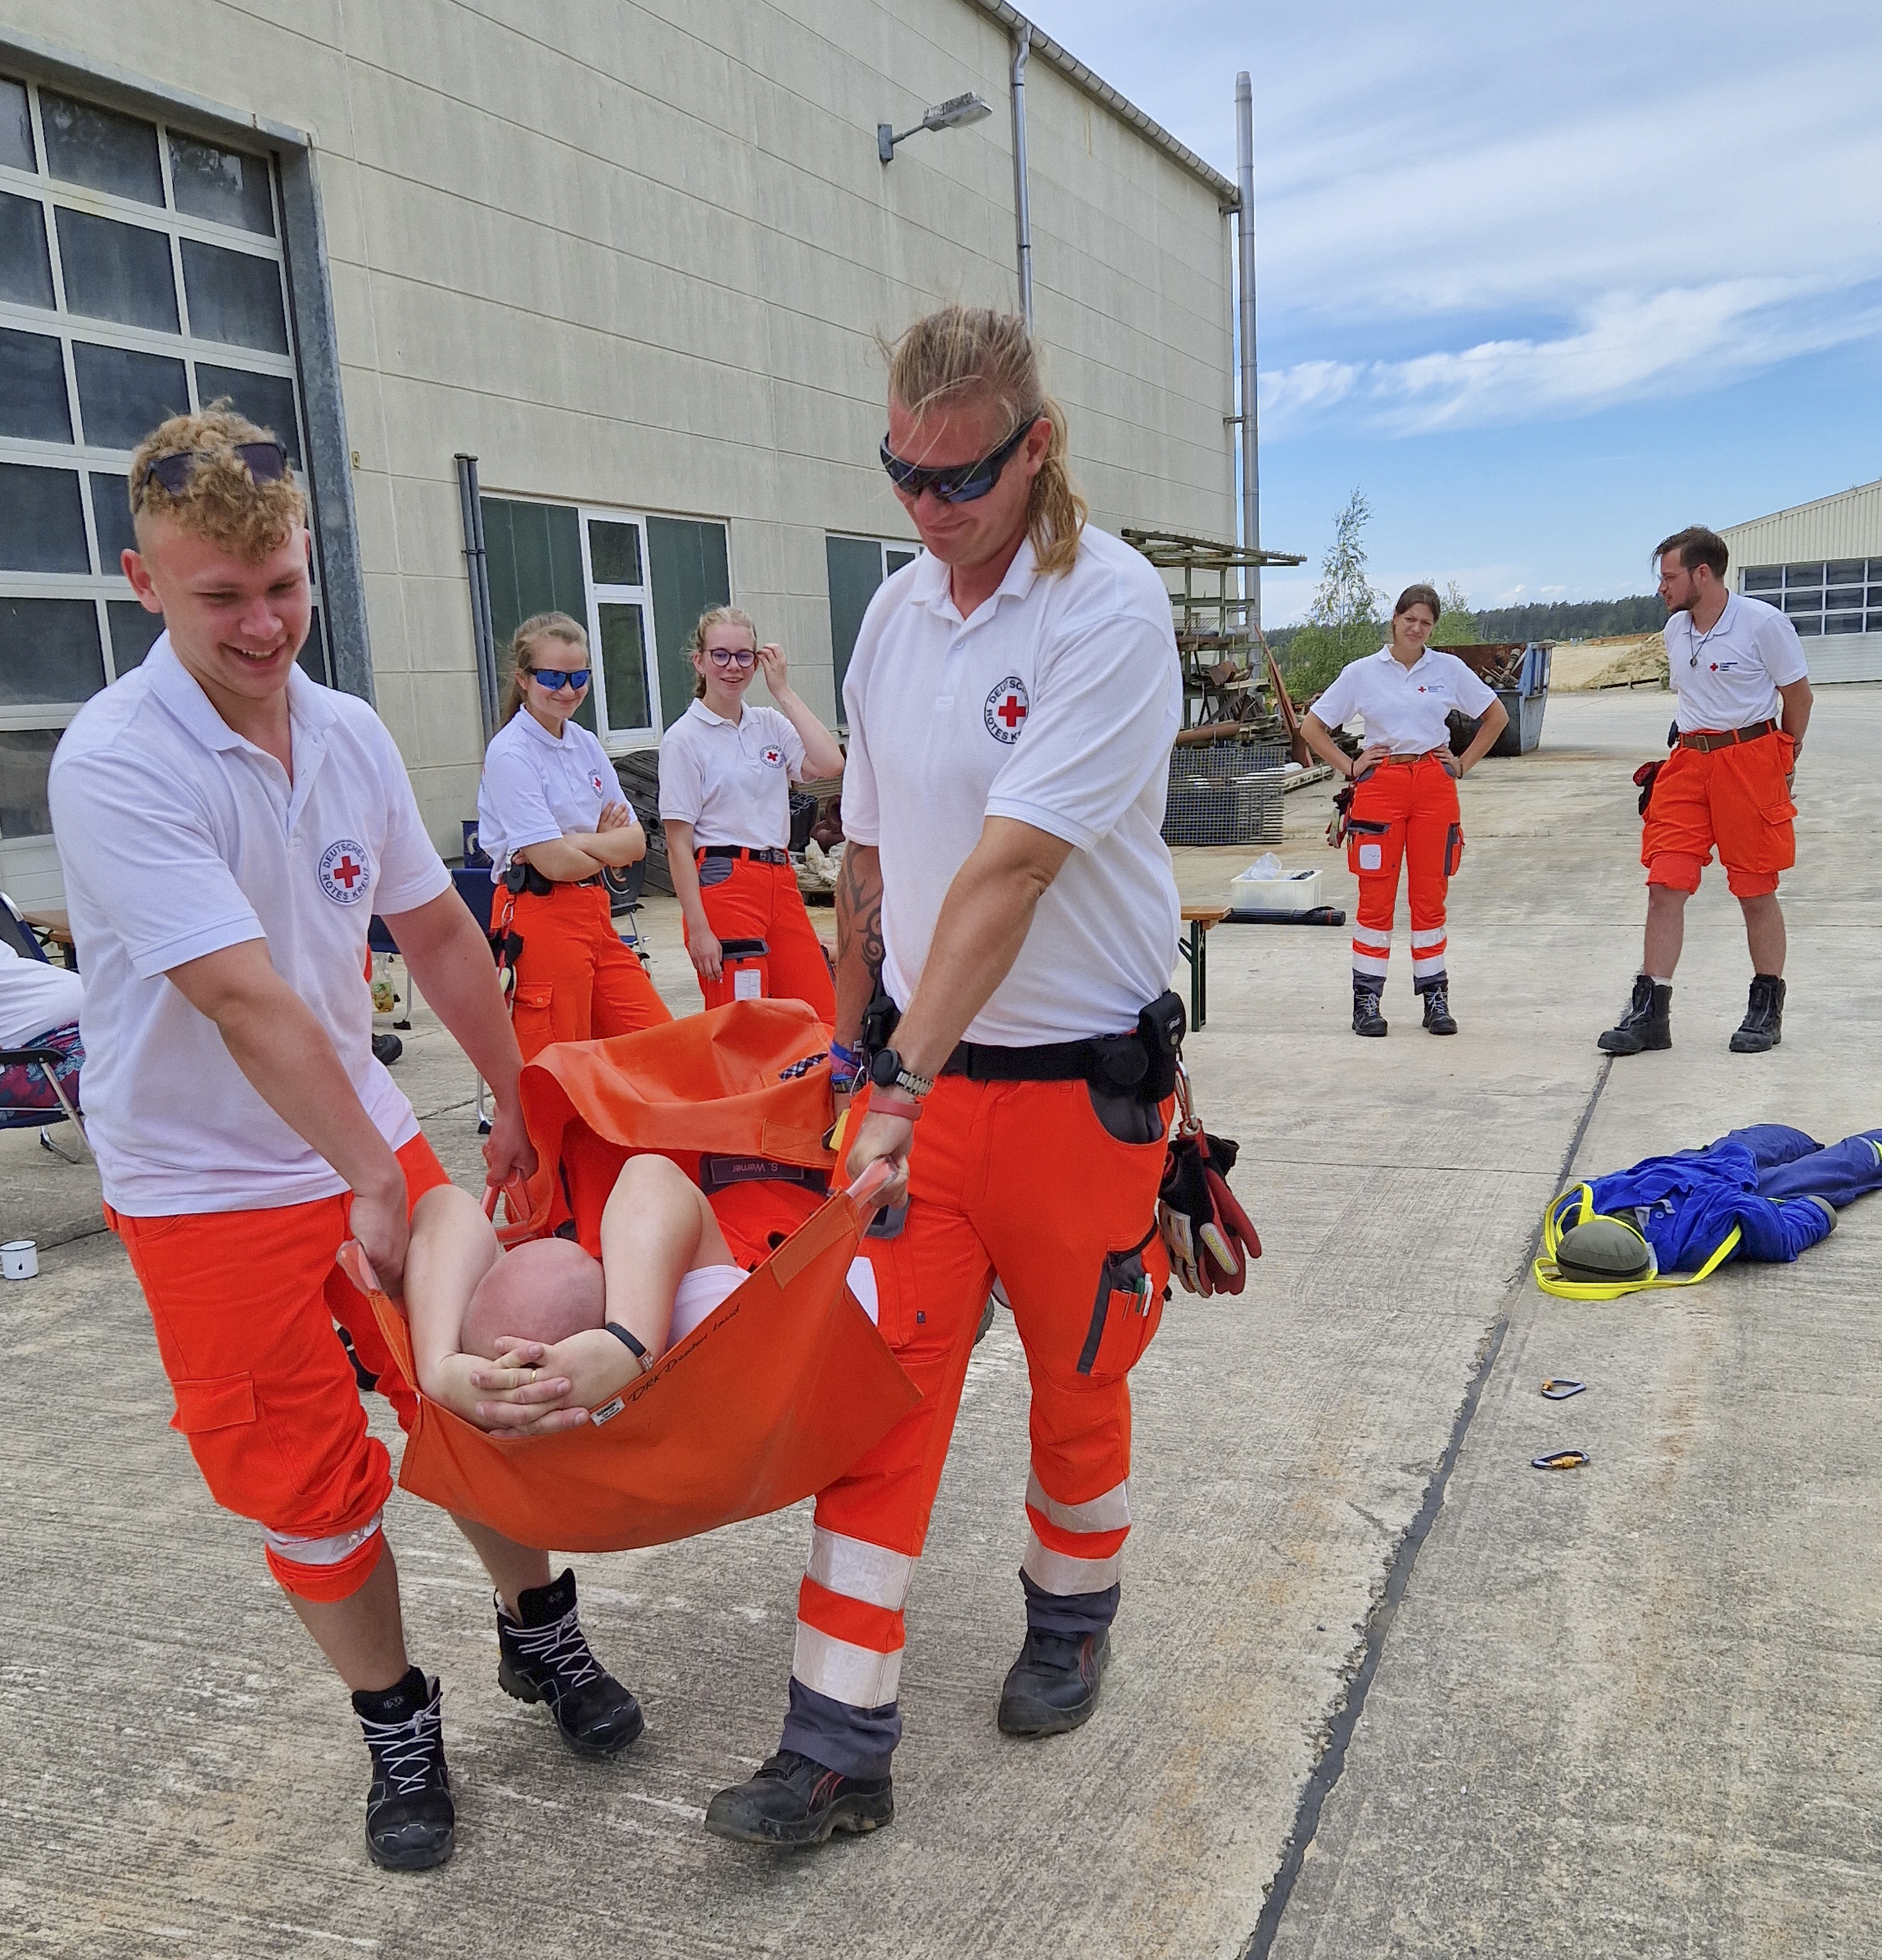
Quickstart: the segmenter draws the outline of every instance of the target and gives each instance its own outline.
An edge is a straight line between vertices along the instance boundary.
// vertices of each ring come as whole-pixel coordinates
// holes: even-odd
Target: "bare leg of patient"
[[[608,1319],[630,1331],[654,1357],[666,1347],[677,1289],[684,1274],[699,1266],[735,1264],[705,1196],[674,1163],[660,1156],[645,1155],[629,1158],[619,1174],[603,1214],[600,1237]]]

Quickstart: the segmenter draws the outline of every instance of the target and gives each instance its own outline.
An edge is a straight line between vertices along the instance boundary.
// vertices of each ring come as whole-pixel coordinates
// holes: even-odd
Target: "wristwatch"
[[[869,1079],[877,1088],[897,1090],[918,1102],[926,1097],[934,1087],[933,1080],[906,1067],[894,1048],[883,1048],[872,1056],[869,1067]]]

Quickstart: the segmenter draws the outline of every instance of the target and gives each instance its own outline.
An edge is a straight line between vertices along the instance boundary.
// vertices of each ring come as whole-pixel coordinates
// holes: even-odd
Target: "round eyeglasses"
[[[750,670],[755,665],[757,657],[755,650],[715,649],[707,649],[709,658],[715,665],[721,669],[727,669],[735,666],[742,671]]]

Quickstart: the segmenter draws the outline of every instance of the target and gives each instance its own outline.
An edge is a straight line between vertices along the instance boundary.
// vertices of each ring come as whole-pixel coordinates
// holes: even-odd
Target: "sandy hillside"
[[[1557,644],[1552,654],[1551,688],[1558,691],[1584,691],[1635,681],[1665,680],[1667,674],[1667,659],[1663,636],[1658,632],[1645,636],[1618,636]]]

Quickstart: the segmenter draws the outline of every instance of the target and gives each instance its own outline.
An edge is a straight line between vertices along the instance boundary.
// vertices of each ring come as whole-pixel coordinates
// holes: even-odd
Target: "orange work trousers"
[[[1392,758],[1371,771],[1356,785],[1348,818],[1348,866],[1358,877],[1359,892],[1351,950],[1355,980],[1376,991],[1382,988],[1387,971],[1401,862],[1407,873],[1413,985],[1419,993],[1446,985],[1447,883],[1460,863],[1464,844],[1456,780],[1436,753]]]
[[[515,894],[510,926],[521,939],[522,949],[516,961],[512,1012],[514,1029],[523,1061],[528,1061],[551,1043],[606,1038],[669,1022],[673,1018],[635,954],[624,945],[613,925],[606,886],[559,883],[545,897],[526,891]]]
[[[763,998],[798,999],[811,1005],[827,1026],[835,1021],[835,995],[830,967],[789,865],[707,857],[703,850],[694,854],[702,904],[713,932],[719,939],[764,939],[770,953],[759,961],[744,964],[744,971],[758,970]],[[721,1006],[735,998],[734,973],[723,970],[719,982],[699,981],[706,1008]]]
[[[417,1403],[394,1368],[369,1304],[338,1270],[335,1254],[350,1234],[351,1192],[285,1207],[200,1214],[132,1218],[106,1210],[107,1221],[125,1245],[150,1311],[160,1357],[176,1402],[171,1426],[183,1434],[216,1503],[262,1525],[268,1567],[288,1592],[316,1601],[344,1599],[368,1581],[384,1550],[379,1516],[394,1487],[388,1451],[369,1431],[353,1367],[333,1329],[345,1327],[355,1352],[408,1429]],[[450,1179],[422,1134],[399,1149],[410,1204]]]
[[[1776,892],[1781,873],[1795,864],[1794,807],[1787,779],[1794,765],[1794,742],[1781,729],[1752,740],[1706,751],[1677,746],[1656,776],[1643,826],[1641,857],[1649,883],[1691,893],[1698,888],[1701,872],[1717,848],[1732,895],[1743,899]]]
[[[951,1075],[938,1080],[915,1128],[907,1221],[898,1237],[864,1241],[878,1280],[881,1331],[923,1399],[885,1439],[817,1498],[811,1550],[800,1591],[791,1702],[782,1744],[849,1774],[881,1774],[899,1735],[898,1694],[907,1594],[923,1545],[980,1315],[996,1272],[1009,1296],[1029,1367],[1030,1459],[1022,1576],[1030,1625],[1069,1633],[1098,1631],[1116,1613],[1122,1550],[1129,1528],[1130,1401],[1127,1378],[1161,1321],[1169,1264],[1154,1220],[1169,1109],[1094,1095],[1085,1082],[978,1082]]]

